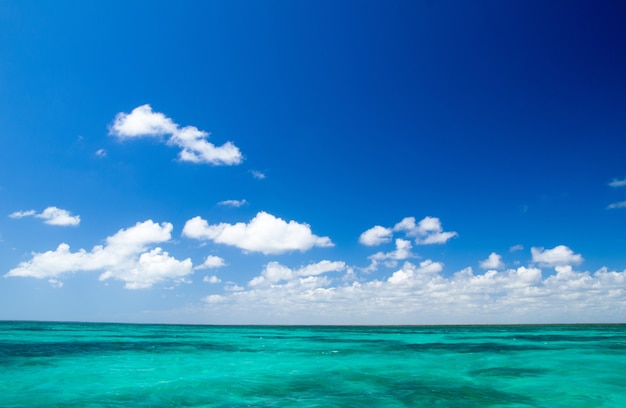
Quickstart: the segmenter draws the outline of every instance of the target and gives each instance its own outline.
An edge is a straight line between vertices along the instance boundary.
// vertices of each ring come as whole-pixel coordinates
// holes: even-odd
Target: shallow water
[[[626,407],[626,325],[522,326],[344,327],[200,326],[17,322],[0,322],[0,407],[369,407]]]

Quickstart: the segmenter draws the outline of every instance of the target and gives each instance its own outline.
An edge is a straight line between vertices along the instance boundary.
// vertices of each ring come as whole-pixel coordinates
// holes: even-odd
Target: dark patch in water
[[[520,378],[524,377],[537,376],[544,374],[548,372],[548,370],[542,369],[519,368],[511,367],[492,367],[488,368],[475,370],[470,371],[469,374],[473,376],[501,377]]]
[[[482,343],[433,343],[411,344],[407,345],[414,350],[427,352],[436,351],[442,351],[460,353],[487,353],[510,352],[536,351],[539,350],[550,350],[551,348],[543,346],[510,344],[491,342],[486,342]]]

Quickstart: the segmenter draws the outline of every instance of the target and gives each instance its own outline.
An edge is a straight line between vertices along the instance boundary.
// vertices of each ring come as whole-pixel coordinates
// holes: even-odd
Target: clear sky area
[[[624,322],[626,305],[626,3],[617,1],[370,1],[366,0],[264,1],[7,1],[0,2],[0,319],[232,324],[418,324]]]

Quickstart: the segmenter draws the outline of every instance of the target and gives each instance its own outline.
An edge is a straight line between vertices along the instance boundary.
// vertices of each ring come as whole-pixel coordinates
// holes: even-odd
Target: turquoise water
[[[0,407],[552,407],[626,407],[626,325],[534,326],[384,327],[283,327],[140,325],[20,322],[0,322]]]

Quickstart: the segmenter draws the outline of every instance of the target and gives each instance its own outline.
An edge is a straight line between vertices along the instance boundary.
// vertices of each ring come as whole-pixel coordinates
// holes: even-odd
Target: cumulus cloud
[[[266,175],[260,171],[252,170],[251,173],[253,177],[253,178],[261,180],[266,178]]]
[[[171,239],[172,224],[168,223],[159,224],[148,220],[126,229],[121,229],[115,234],[106,238],[105,245],[94,246],[90,252],[80,248],[77,252],[71,252],[69,245],[62,243],[54,250],[41,253],[33,253],[31,260],[22,263],[3,276],[8,277],[32,277],[42,279],[49,278],[55,280],[61,276],[84,271],[102,271],[99,280],[115,279],[125,282],[125,288],[130,289],[150,288],[155,283],[166,281],[182,282],[184,277],[192,273],[191,259],[177,260],[159,247],[149,249],[150,245],[167,242]]]
[[[410,241],[398,238],[395,242],[396,246],[396,250],[385,253],[383,252],[378,252],[368,257],[373,262],[367,270],[375,270],[379,262],[383,262],[386,267],[393,267],[397,266],[397,261],[418,257],[411,252],[412,246]]]
[[[265,254],[279,254],[297,250],[303,252],[308,250],[315,246],[320,247],[330,247],[334,245],[329,237],[320,237],[312,233],[310,225],[301,223],[292,220],[287,222],[266,212],[260,212],[248,223],[239,223],[233,224],[223,223],[211,225],[205,220],[198,216],[187,221],[183,229],[183,236],[201,240],[210,240],[218,243],[237,247],[243,250],[253,252],[261,252]]]
[[[445,243],[452,238],[459,235],[455,232],[444,232],[439,218],[427,216],[418,223],[416,225],[414,217],[407,217],[395,225],[393,229],[395,231],[404,231],[409,237],[415,237],[415,243],[419,245],[434,244],[441,244]]]
[[[146,104],[135,108],[129,114],[122,112],[118,113],[110,127],[110,134],[121,140],[126,140],[141,137],[160,137],[169,136],[166,141],[167,145],[178,147],[182,149],[179,154],[179,160],[195,163],[206,163],[214,165],[234,165],[239,164],[244,160],[240,151],[232,142],[228,142],[218,147],[208,141],[209,133],[201,130],[194,126],[181,127],[168,117],[161,113],[153,111],[150,105]]]
[[[553,248],[545,250],[541,247],[531,247],[532,262],[539,264],[541,266],[551,267],[571,265],[580,265],[584,260],[580,254],[576,254],[568,247],[564,245],[559,245]]]
[[[443,244],[452,238],[458,236],[457,232],[448,232],[444,231],[439,218],[427,216],[417,223],[415,217],[406,217],[396,224],[393,228],[389,228],[377,225],[367,230],[360,235],[359,242],[364,245],[373,246],[390,242],[394,232],[402,232],[408,237],[414,238],[414,242],[418,245],[439,244]]]
[[[214,275],[210,276],[206,276],[203,278],[203,282],[207,283],[216,284],[221,282],[221,279],[218,277]]]
[[[225,266],[226,264],[224,259],[218,256],[213,255],[209,255],[202,264],[194,268],[197,269],[204,269],[219,268]]]
[[[10,214],[9,217],[14,218],[21,218],[29,216],[32,216],[43,219],[46,224],[58,226],[77,226],[80,222],[80,216],[71,215],[69,211],[52,206],[46,208],[40,213],[38,213],[34,210],[22,211],[18,211]]]
[[[260,276],[255,277],[249,282],[249,286],[255,287],[258,286],[275,284],[284,281],[289,281],[298,278],[308,278],[324,274],[330,272],[338,272],[344,270],[346,266],[344,262],[323,260],[319,262],[307,265],[294,270],[283,265],[277,262],[271,262],[266,265]]]
[[[594,321],[599,313],[611,320],[621,321],[626,310],[626,271],[618,272],[602,268],[594,273],[575,271],[571,265],[556,265],[556,273],[545,277],[538,266],[525,266],[499,271],[492,269],[478,275],[469,267],[447,276],[443,274],[444,264],[430,260],[425,260],[417,264],[406,262],[389,276],[366,281],[339,263],[334,267],[312,269],[339,272],[347,270],[344,274],[311,274],[273,262],[266,265],[259,276],[253,278],[243,290],[221,295],[209,295],[203,299],[212,306],[203,312],[215,323],[300,323],[304,321],[313,324],[419,324],[577,322]]]
[[[393,231],[392,229],[383,227],[378,225],[369,229],[361,234],[359,238],[359,242],[364,245],[369,246],[375,246],[384,243],[390,242],[392,237]]]
[[[243,199],[241,200],[226,200],[218,202],[218,205],[222,206],[233,207],[237,208],[248,204],[247,200]]]
[[[484,260],[480,262],[480,267],[483,269],[503,269],[505,265],[502,261],[502,257],[498,254],[494,252],[492,252],[487,259]]]
[[[106,157],[107,155],[107,151],[105,149],[101,148],[95,152],[96,156],[101,157]]]

